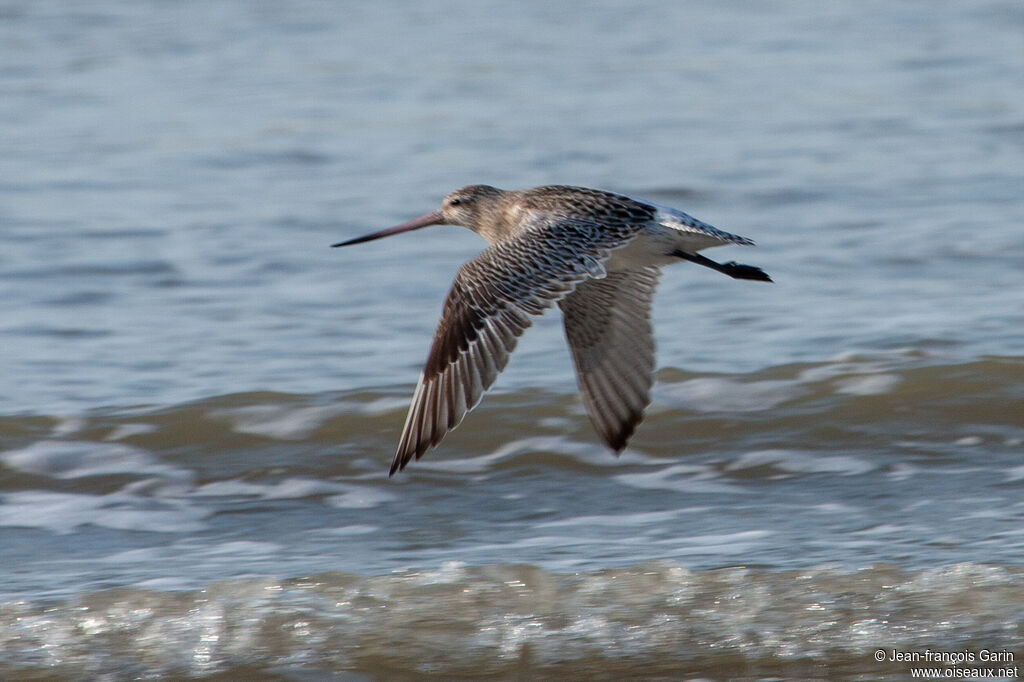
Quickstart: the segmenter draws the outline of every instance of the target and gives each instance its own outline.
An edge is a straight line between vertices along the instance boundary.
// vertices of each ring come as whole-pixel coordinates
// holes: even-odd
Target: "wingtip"
[[[405,467],[410,458],[406,457],[402,458],[401,453],[397,453],[393,460],[388,473],[388,478],[393,478],[395,474],[401,472]]]
[[[607,445],[612,451],[614,456],[618,457],[627,449],[629,440],[634,433],[635,425],[614,434],[604,434],[604,439]]]
[[[409,450],[403,440],[402,445],[396,453],[389,470],[389,478],[404,470],[409,463],[414,459],[419,460],[429,448],[422,444],[418,445],[416,449]]]

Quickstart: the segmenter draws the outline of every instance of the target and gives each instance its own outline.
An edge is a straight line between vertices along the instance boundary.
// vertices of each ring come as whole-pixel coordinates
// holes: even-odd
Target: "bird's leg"
[[[736,279],[742,279],[771,282],[769,275],[759,268],[754,266],[737,263],[733,260],[726,263],[719,263],[698,254],[692,254],[677,249],[672,255],[715,270]]]

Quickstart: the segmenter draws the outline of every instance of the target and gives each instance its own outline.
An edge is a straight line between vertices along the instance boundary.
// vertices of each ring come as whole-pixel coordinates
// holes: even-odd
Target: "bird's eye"
[[[454,206],[461,205],[464,201],[464,199],[460,197],[454,197],[449,201],[449,205]]]

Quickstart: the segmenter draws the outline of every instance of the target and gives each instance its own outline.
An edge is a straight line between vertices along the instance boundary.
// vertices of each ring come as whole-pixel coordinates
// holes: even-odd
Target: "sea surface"
[[[917,667],[1014,679],[1024,667],[1024,5],[1017,1],[524,2],[0,2],[0,680],[825,679],[909,678]],[[458,267],[486,246],[470,231],[444,226],[338,251],[328,245],[423,214],[458,186],[484,182],[509,189],[556,183],[601,187],[675,206],[759,244],[707,254],[763,267],[776,283],[737,281],[686,263],[666,269],[653,311],[660,367],[648,417],[620,458],[602,446],[584,414],[556,309],[531,328],[492,392],[438,448],[390,480],[386,474],[444,296]]]

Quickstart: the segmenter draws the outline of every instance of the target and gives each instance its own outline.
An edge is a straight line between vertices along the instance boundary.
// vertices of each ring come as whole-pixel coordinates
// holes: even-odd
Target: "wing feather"
[[[611,272],[603,279],[589,279],[558,303],[563,312],[566,335],[571,349],[583,398],[594,427],[608,445],[618,452],[624,449],[650,400],[650,390],[653,380],[655,350],[650,319],[651,304],[660,273],[657,267],[643,267],[638,269]]]
[[[585,220],[549,216],[491,247],[461,267],[445,301],[442,316],[434,336],[425,367],[416,388],[391,469],[391,475],[404,468],[413,457],[418,458],[435,445],[473,409],[504,368],[522,333],[533,323],[531,319],[571,293],[582,282],[596,275],[604,275],[603,263],[612,251],[630,242],[639,227],[625,223],[611,225]]]

